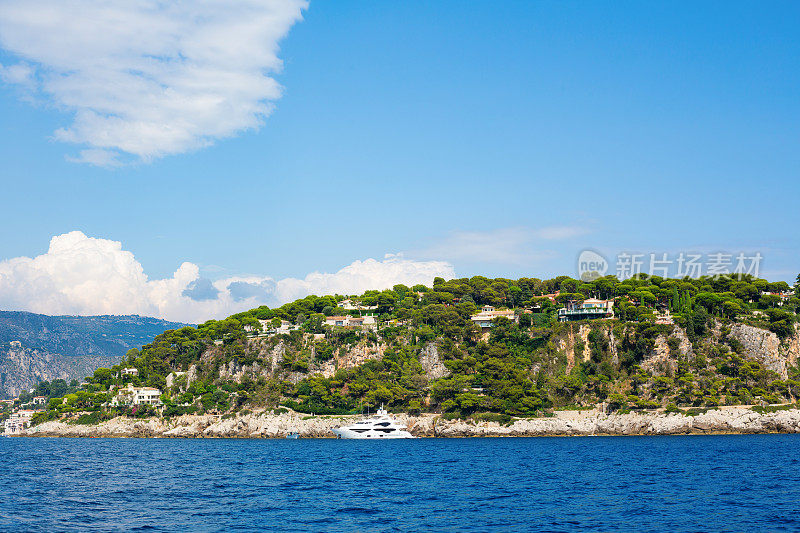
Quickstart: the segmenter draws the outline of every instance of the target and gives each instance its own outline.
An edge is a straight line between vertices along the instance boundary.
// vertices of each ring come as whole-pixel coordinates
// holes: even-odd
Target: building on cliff
[[[330,316],[325,318],[325,324],[329,326],[348,327],[359,327],[364,326],[373,328],[377,325],[374,317],[370,315],[359,317],[355,317],[348,315],[344,316]]]
[[[613,312],[614,300],[601,300],[592,298],[585,300],[580,304],[574,301],[569,302],[567,306],[558,310],[558,319],[562,322],[589,319],[613,318],[614,314]]]
[[[492,321],[496,318],[503,317],[513,321],[517,320],[516,314],[513,309],[496,310],[492,305],[484,305],[480,312],[471,316],[472,323],[480,327],[483,333],[492,327]]]
[[[14,413],[4,422],[4,433],[7,435],[16,435],[22,433],[30,425],[30,421],[34,411],[30,410],[20,410]]]
[[[281,320],[279,326],[273,325],[271,320],[262,320],[264,319],[258,321],[260,322],[262,328],[260,336],[268,336],[272,334],[288,334],[292,331],[297,330],[301,327],[285,320]],[[254,328],[251,326],[245,326],[244,329],[247,332],[255,332]],[[218,343],[222,345],[222,342]]]
[[[111,405],[144,405],[159,406],[162,404],[161,399],[161,392],[158,388],[142,387],[133,387],[130,383],[127,388],[119,390],[116,396],[110,401]]]
[[[348,310],[371,311],[377,310],[378,306],[376,305],[369,306],[358,303],[354,303],[349,299],[339,302],[338,306],[343,309]]]

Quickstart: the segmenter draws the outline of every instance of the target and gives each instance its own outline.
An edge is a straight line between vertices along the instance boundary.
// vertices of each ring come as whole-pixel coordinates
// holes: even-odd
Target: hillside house
[[[674,324],[674,319],[669,310],[657,314],[656,317],[655,324],[660,324],[669,325]]]
[[[491,328],[492,322],[495,318],[504,317],[515,322],[518,318],[513,309],[496,310],[492,305],[484,305],[480,312],[470,317],[473,324],[477,325],[483,329]]]
[[[795,296],[795,292],[785,292],[787,293],[765,291],[760,294],[763,296],[773,296],[778,298],[778,306],[782,306]]]
[[[18,435],[28,427],[29,427],[31,418],[35,411],[29,410],[20,410],[11,414],[9,419],[6,420],[4,424],[4,431],[6,435]]]
[[[174,371],[166,376],[166,385],[168,389],[173,386],[178,378],[187,374],[187,372],[181,371],[176,372]]]
[[[282,319],[281,324],[276,331],[277,334],[287,334],[294,330],[298,330],[300,326],[294,325],[292,323]]]
[[[325,324],[329,326],[348,327],[362,327],[362,326],[375,328],[377,323],[374,316],[369,315],[361,317],[354,317],[350,315],[344,316],[334,316],[326,317]]]
[[[127,388],[119,390],[117,394],[111,401],[111,405],[144,405],[159,406],[162,404],[161,399],[161,392],[158,388],[144,387],[134,387],[129,384]]]
[[[580,303],[573,301],[568,303],[567,306],[558,310],[558,317],[560,322],[589,319],[594,319],[613,318],[614,314],[613,312],[614,300],[602,300],[590,298]]]
[[[366,310],[368,311],[373,310],[377,310],[377,305],[372,306],[368,306],[362,305],[358,303],[354,303],[349,299],[339,302],[338,306],[343,309],[348,310],[357,310],[361,311]]]

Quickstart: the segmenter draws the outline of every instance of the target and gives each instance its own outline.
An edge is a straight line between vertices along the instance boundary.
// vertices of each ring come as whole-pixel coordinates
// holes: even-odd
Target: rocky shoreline
[[[800,409],[789,409],[766,413],[760,413],[745,407],[723,407],[693,416],[677,413],[650,412],[606,415],[595,410],[556,412],[553,417],[522,419],[516,419],[506,424],[494,422],[463,420],[446,420],[435,414],[424,414],[419,416],[397,415],[396,418],[408,426],[410,432],[419,437],[466,437],[599,436],[715,434],[800,433]],[[225,418],[217,415],[186,415],[170,419],[134,419],[118,417],[96,425],[71,424],[63,421],[49,421],[28,429],[22,436],[48,437],[90,437],[187,438],[283,438],[289,431],[297,430],[302,438],[333,438],[332,428],[352,422],[359,416],[311,416],[295,413],[273,414],[269,411]]]

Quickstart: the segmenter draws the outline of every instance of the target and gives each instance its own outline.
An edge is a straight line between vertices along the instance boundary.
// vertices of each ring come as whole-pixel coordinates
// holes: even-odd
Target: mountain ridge
[[[14,397],[22,391],[34,386],[40,381],[81,379],[99,366],[116,364],[132,348],[137,348],[152,341],[158,335],[167,330],[181,328],[188,324],[137,315],[96,315],[92,316],[70,315],[51,316],[23,311],[0,311],[0,398]]]
[[[21,311],[0,311],[0,345],[19,340],[23,346],[55,354],[69,356],[91,355],[112,356],[123,356],[130,348],[138,347],[151,341],[157,335],[169,329],[178,329],[188,324],[137,315],[47,315]]]

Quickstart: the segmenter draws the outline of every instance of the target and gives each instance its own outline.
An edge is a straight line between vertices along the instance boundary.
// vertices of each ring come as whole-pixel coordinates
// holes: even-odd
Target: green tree
[[[93,375],[93,381],[98,384],[102,385],[104,388],[108,388],[111,384],[115,378],[115,373],[111,369],[107,368],[98,368]]]
[[[380,293],[377,298],[378,312],[382,314],[383,313],[388,313],[395,305],[397,300],[397,296],[394,292],[386,290]]]

